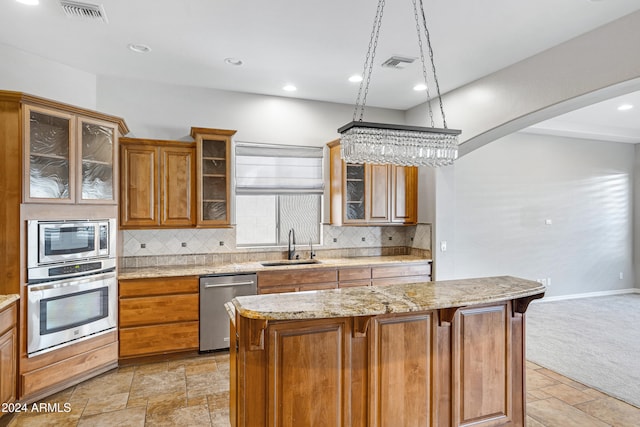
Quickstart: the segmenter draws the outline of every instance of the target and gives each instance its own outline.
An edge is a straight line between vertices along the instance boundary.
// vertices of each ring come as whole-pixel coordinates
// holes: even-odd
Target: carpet
[[[576,381],[640,408],[640,294],[625,294],[616,296],[594,297],[547,302],[543,300],[530,305],[526,315],[526,358],[532,362],[557,372]]]

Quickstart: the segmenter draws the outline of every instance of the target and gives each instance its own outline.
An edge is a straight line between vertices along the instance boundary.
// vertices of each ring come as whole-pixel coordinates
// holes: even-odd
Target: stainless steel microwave
[[[28,221],[27,240],[27,263],[29,280],[51,278],[70,277],[115,267],[116,229],[116,219],[100,219],[98,220],[62,220],[54,221],[32,220]]]

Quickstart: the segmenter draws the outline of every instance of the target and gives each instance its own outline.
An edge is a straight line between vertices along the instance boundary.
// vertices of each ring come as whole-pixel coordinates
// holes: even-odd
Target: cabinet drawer
[[[119,330],[120,342],[120,357],[138,356],[187,350],[199,349],[199,322],[195,321],[153,326],[127,328],[123,328]]]
[[[199,293],[199,278],[196,276],[190,276],[186,277],[171,277],[119,280],[119,297],[131,297],[188,293]]]
[[[258,293],[259,294],[270,294],[277,293],[296,292],[299,290],[298,287],[294,286],[274,286],[272,287],[263,287],[259,288]]]
[[[408,263],[404,264],[400,264],[391,266],[386,266],[372,267],[372,278],[401,277],[406,276],[429,275],[431,274],[431,267],[430,263]]]
[[[392,277],[384,278],[372,279],[372,285],[377,286],[392,285],[413,283],[426,282],[431,281],[431,275],[417,275],[413,276]]]
[[[198,294],[179,294],[181,295],[161,296],[121,299],[119,304],[120,322],[120,327],[136,326],[184,321],[197,321],[199,314],[199,298]]]
[[[302,269],[300,270],[261,271],[257,273],[258,281],[258,288],[269,286],[288,286],[301,284],[318,283],[337,282],[337,269]]]
[[[0,314],[0,335],[15,326],[17,322],[17,303],[12,303],[9,307],[5,308]]]
[[[308,291],[319,290],[335,289],[339,288],[337,282],[332,282],[330,283],[316,283],[303,285],[299,286],[299,291]]]
[[[362,268],[358,268],[344,268],[338,270],[338,278],[341,283],[347,281],[370,279],[371,277],[371,267]]]
[[[371,279],[367,279],[365,280],[344,281],[339,282],[339,288],[356,287],[367,286],[371,285]]]

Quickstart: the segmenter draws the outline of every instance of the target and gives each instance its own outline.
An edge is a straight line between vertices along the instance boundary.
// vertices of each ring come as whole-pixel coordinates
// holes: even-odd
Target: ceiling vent
[[[90,4],[67,0],[60,0],[60,3],[66,15],[67,16],[76,19],[81,19],[89,21],[101,20],[105,23],[108,23],[104,7],[101,5]]]
[[[381,63],[383,67],[401,69],[406,68],[406,66],[414,62],[417,58],[399,56],[395,55]]]

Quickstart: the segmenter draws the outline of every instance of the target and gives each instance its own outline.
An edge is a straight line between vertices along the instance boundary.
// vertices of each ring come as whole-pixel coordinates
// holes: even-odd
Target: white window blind
[[[237,142],[235,148],[236,194],[283,193],[323,193],[322,163],[323,149],[319,147],[292,146]]]

